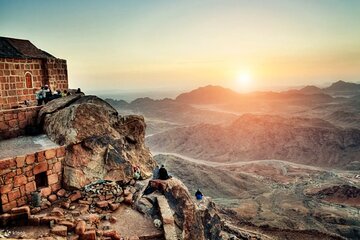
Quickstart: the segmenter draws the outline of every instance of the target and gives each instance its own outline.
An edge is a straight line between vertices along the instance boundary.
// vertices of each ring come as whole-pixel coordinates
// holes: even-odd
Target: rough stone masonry
[[[2,208],[3,212],[8,212],[13,208],[22,206],[28,204],[31,200],[31,193],[38,190],[40,191],[41,196],[46,197],[55,192],[61,188],[62,172],[62,161],[64,160],[65,152],[64,147],[60,147],[51,149],[21,156],[13,157],[6,159],[2,159],[0,162],[0,184],[1,186],[0,191]]]

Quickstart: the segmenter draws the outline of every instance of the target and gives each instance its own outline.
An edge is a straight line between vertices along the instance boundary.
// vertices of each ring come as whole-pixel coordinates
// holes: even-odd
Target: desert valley
[[[223,215],[235,225],[247,229],[260,228],[263,233],[290,239],[304,239],[300,232],[325,237],[356,239],[360,233],[360,108],[360,84],[339,81],[324,89],[312,86],[281,92],[257,92],[242,94],[217,86],[207,86],[180,95],[173,99],[154,100],[149,98],[140,98],[128,103],[122,100],[106,99],[110,104],[117,109],[120,114],[144,114],[147,125],[146,141],[158,163],[166,166],[172,175],[182,180],[193,193],[199,188],[221,206]]]

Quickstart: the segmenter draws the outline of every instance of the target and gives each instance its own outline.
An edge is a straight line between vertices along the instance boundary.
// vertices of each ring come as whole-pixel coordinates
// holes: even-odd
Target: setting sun
[[[252,78],[250,73],[245,71],[242,71],[241,73],[240,71],[236,77],[236,81],[237,89],[241,91],[247,91],[251,88],[252,82]]]

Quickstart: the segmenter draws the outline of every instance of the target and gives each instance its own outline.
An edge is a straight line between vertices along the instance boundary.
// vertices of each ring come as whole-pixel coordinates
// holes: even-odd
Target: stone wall
[[[59,147],[57,148],[45,150],[23,156],[19,156],[0,160],[0,184],[1,186],[0,190],[2,211],[7,212],[13,208],[29,204],[31,200],[31,193],[38,190],[44,198],[55,192],[61,188],[62,174],[62,162],[65,156],[65,147]],[[37,186],[36,179],[36,175],[42,173],[46,176],[47,185],[42,187]]]
[[[68,82],[67,67],[66,60],[59,59],[55,59],[51,58],[46,60],[46,65],[48,81],[47,82],[52,90],[59,90],[63,91],[68,89]]]
[[[42,61],[41,59],[20,59],[0,58],[0,81],[1,85],[0,92],[0,109],[8,109],[22,104],[25,100],[29,100],[35,103],[35,94],[36,90],[42,86],[44,82],[44,71]],[[25,82],[25,77],[26,73],[30,73],[32,77],[32,88],[27,88]]]
[[[42,85],[48,84],[53,91],[58,89],[62,91],[68,89],[67,65],[65,60],[53,58],[45,59],[22,59],[0,58],[0,110],[4,109],[8,109],[23,105],[25,100],[30,101],[30,104],[36,105],[35,93],[40,89]],[[31,87],[26,85],[26,75],[30,73],[31,79]]]
[[[25,128],[28,126],[34,126],[38,115],[38,113],[41,107],[30,107],[22,108],[11,110],[6,110],[0,111],[0,140],[20,136],[25,134]]]

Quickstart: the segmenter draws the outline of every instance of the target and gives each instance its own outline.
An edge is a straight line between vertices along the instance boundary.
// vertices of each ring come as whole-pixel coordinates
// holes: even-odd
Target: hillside
[[[199,188],[206,196],[210,196],[214,201],[223,206],[223,217],[237,226],[244,229],[250,229],[277,239],[341,239],[337,237],[331,238],[330,235],[341,236],[352,239],[355,235],[360,226],[360,222],[357,218],[357,209],[353,206],[359,206],[359,181],[353,178],[354,172],[331,172],[323,169],[281,161],[269,161],[269,160],[219,165],[215,165],[211,162],[207,163],[196,163],[172,155],[160,154],[155,156],[157,162],[165,165],[171,174],[180,179],[188,186],[189,190],[193,193]],[[338,205],[340,200],[342,206]]]
[[[332,113],[327,116],[326,117],[327,120],[340,126],[351,128],[356,128],[360,129],[360,113],[356,113],[352,112],[344,111],[339,110]]]
[[[121,100],[120,101],[109,99],[105,100],[114,107],[118,111],[121,113],[132,114],[138,114],[143,115],[146,119],[147,127],[147,135],[151,135],[180,126],[191,125],[206,122],[204,123],[221,124],[236,119],[236,115],[231,113],[226,113],[214,111],[212,110],[198,109],[188,104],[175,101],[171,99],[154,100],[147,97],[137,99],[129,103]]]
[[[148,144],[153,151],[178,153],[195,158],[212,161],[227,162],[268,159],[277,159],[318,166],[342,166],[357,159],[360,153],[360,130],[352,129],[341,129],[321,119],[309,119],[296,117],[288,118],[271,115],[261,115],[245,114],[226,126],[203,124],[192,126],[173,129],[153,136],[147,139]]]

